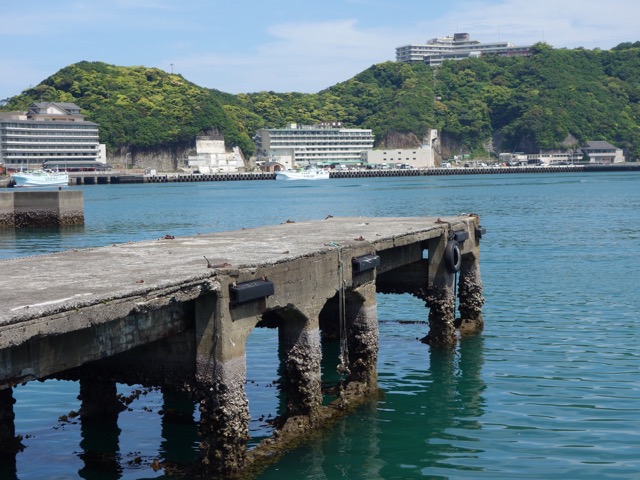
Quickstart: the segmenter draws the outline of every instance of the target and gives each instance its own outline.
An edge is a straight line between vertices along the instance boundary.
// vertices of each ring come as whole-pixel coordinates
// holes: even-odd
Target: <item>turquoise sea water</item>
[[[421,301],[406,295],[378,295],[380,329],[379,384],[384,394],[380,401],[363,408],[302,448],[289,452],[259,478],[358,479],[465,478],[628,479],[640,477],[640,260],[636,255],[640,234],[640,173],[564,173],[332,180],[306,183],[254,182],[85,186],[84,193],[86,224],[81,230],[0,232],[0,257],[6,258],[174,235],[182,235],[333,216],[437,216],[476,212],[487,232],[481,243],[481,271],[484,285],[486,326],[483,334],[462,340],[453,353],[434,352],[416,340],[425,335],[427,310]],[[197,458],[197,409],[187,402],[183,422],[170,421],[163,413],[176,400],[163,397],[159,390],[145,390],[118,419],[119,432],[111,435],[107,450],[115,454],[103,462],[89,463],[86,452],[99,436],[82,430],[78,422],[61,422],[58,417],[80,407],[76,382],[32,382],[14,389],[17,433],[23,435],[26,449],[16,457],[15,466],[0,465],[0,478],[158,478],[164,471],[149,468],[153,460],[186,461]],[[251,335],[247,369],[253,443],[270,432],[266,418],[277,413],[276,331],[259,329]],[[140,387],[120,385],[119,390],[126,395]]]

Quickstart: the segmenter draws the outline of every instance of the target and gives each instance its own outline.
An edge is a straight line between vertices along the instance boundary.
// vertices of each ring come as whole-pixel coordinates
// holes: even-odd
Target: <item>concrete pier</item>
[[[52,227],[76,226],[84,224],[84,216],[83,195],[81,191],[61,190],[12,190],[0,192],[0,228]]]
[[[92,418],[110,418],[110,431],[117,433],[118,400],[115,391],[115,381],[157,386],[185,395],[199,405],[202,467],[209,475],[230,476],[277,457],[273,452],[291,445],[339,414],[377,394],[378,335],[376,293],[409,293],[423,299],[429,308],[428,342],[432,349],[451,349],[457,341],[456,325],[465,325],[465,333],[482,330],[482,286],[479,267],[479,241],[483,232],[476,215],[440,218],[332,218],[308,222],[283,221],[281,225],[177,238],[169,234],[156,240],[3,261],[0,282],[0,415],[2,425],[0,447],[14,439],[11,387],[27,381],[54,377],[80,380],[82,428],[90,428]],[[245,388],[247,339],[255,328],[277,328],[282,377],[280,386],[286,397],[286,413],[274,421],[275,435],[247,453],[250,412]],[[335,404],[323,407],[322,345],[326,338],[335,338],[340,344],[339,358],[334,360],[341,379]],[[460,319],[455,320],[455,290],[460,298]]]

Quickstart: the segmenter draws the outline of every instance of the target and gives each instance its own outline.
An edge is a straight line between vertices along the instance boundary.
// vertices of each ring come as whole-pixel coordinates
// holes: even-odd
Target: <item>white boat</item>
[[[301,170],[294,170],[276,171],[276,180],[311,180],[328,179],[330,178],[329,171],[313,168]]]
[[[67,172],[54,171],[48,170],[32,170],[30,171],[22,171],[11,174],[11,178],[15,181],[16,187],[53,187],[68,186],[69,182],[69,176]]]

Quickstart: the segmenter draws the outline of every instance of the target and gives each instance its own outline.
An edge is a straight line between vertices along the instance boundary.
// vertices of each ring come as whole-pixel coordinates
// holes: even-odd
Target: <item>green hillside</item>
[[[241,146],[246,152],[254,149],[251,139],[225,112],[218,99],[225,97],[214,91],[200,87],[186,80],[182,76],[169,74],[156,68],[114,66],[99,62],[79,62],[61,70],[34,87],[11,99],[2,110],[26,110],[31,103],[39,101],[51,101],[72,102],[80,106],[87,119],[100,124],[101,140],[111,152],[122,147],[144,149],[163,147],[178,143],[189,143],[198,133],[215,129],[224,134],[227,144]]]
[[[3,110],[25,109],[32,101],[68,101],[78,104],[89,119],[101,124],[101,139],[112,152],[120,148],[155,148],[191,141],[198,133],[215,129],[224,134],[228,146],[239,145],[247,155],[253,152],[252,136],[259,127],[284,127],[289,122],[306,124],[337,121],[348,127],[373,128],[378,145],[384,145],[399,137],[420,138],[431,128],[439,129],[446,154],[509,151],[536,152],[541,149],[570,148],[587,140],[606,140],[624,149],[630,159],[640,157],[640,42],[622,44],[610,51],[553,49],[545,44],[536,44],[531,58],[486,57],[446,63],[436,70],[421,64],[413,65],[391,62],[374,65],[351,79],[314,94],[262,92],[233,95],[196,86],[181,76],[146,67],[119,67],[97,62],[82,62],[66,67],[37,86],[10,100]]]

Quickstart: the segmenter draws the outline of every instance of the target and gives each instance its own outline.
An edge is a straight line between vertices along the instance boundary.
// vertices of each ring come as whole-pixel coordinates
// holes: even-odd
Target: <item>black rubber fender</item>
[[[459,272],[461,267],[462,257],[460,249],[458,242],[454,240],[450,240],[447,244],[445,248],[444,260],[447,268],[451,273],[455,273]]]

